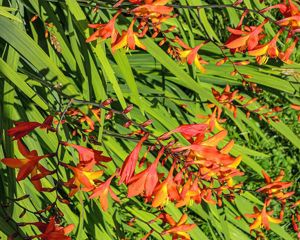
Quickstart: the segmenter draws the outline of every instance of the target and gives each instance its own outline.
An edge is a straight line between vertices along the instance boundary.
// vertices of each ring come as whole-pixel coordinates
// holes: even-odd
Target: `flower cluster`
[[[132,109],[132,105],[120,111],[108,107],[113,100],[107,100],[95,107],[88,107],[90,114],[86,114],[80,108],[69,106],[65,111],[58,113],[59,119],[54,121],[52,117],[47,117],[44,123],[28,122],[18,122],[15,127],[8,130],[8,134],[17,141],[20,152],[25,159],[5,158],[0,161],[8,167],[19,169],[17,176],[17,181],[21,181],[28,177],[37,190],[41,192],[56,191],[56,200],[45,208],[34,213],[41,218],[41,222],[27,223],[19,223],[20,226],[32,225],[37,226],[41,233],[30,238],[51,239],[52,236],[56,235],[63,239],[70,239],[67,235],[73,229],[74,225],[63,227],[59,225],[60,220],[64,215],[56,204],[57,200],[67,205],[79,191],[88,193],[88,199],[98,198],[103,211],[107,211],[109,207],[109,196],[119,204],[123,202],[117,195],[113,179],[118,179],[118,185],[127,185],[127,198],[135,197],[144,199],[145,203],[160,212],[152,222],[161,219],[166,225],[161,235],[170,234],[173,238],[190,239],[188,232],[196,226],[191,221],[187,224],[188,217],[185,213],[177,223],[164,209],[169,202],[173,202],[177,208],[188,207],[194,204],[204,203],[222,207],[225,200],[234,203],[236,196],[244,191],[243,185],[238,179],[245,174],[239,167],[242,160],[242,156],[232,156],[230,152],[234,145],[234,140],[226,141],[227,131],[220,125],[223,121],[215,114],[219,111],[216,107],[211,115],[202,117],[206,119],[205,123],[184,124],[157,137],[145,128],[152,122],[149,120],[140,124],[131,119],[127,115]],[[96,121],[101,125],[100,113],[103,108],[108,112],[105,119],[112,119],[113,114],[119,114],[128,122],[127,127],[135,126],[140,129],[132,128],[127,136],[139,136],[140,140],[121,165],[113,174],[108,174],[106,164],[112,161],[110,157],[103,155],[102,151],[72,143],[72,139],[62,140],[59,136],[59,128],[63,125],[73,131],[76,126],[76,132],[73,136],[88,142],[97,141],[91,136],[98,125]],[[278,177],[273,181],[264,171],[266,185],[255,191],[264,196],[264,204],[262,210],[255,206],[253,214],[245,214],[245,218],[255,218],[254,222],[250,226],[250,231],[257,231],[259,227],[270,228],[269,222],[280,223],[283,219],[285,207],[288,203],[288,199],[295,193],[287,190],[293,184],[289,182],[282,182],[285,173],[281,171]],[[24,144],[24,138],[36,128],[51,130],[58,136],[58,149],[70,150],[74,149],[78,154],[77,160],[66,162],[60,158],[58,152],[39,156],[35,150],[29,151]],[[223,94],[216,94],[216,99],[227,108],[231,109],[231,99],[243,100],[236,93],[231,93],[228,88]],[[46,169],[40,162],[42,158],[55,159],[55,169],[51,170]],[[281,206],[280,218],[273,218],[273,210],[268,210],[273,202],[278,202]],[[41,182],[41,178],[52,177],[56,183],[52,188],[43,188]],[[59,172],[68,172],[69,179],[65,182]],[[296,229],[296,221],[294,216],[298,216],[296,211],[292,218],[294,229]],[[142,158],[139,158],[146,142],[147,149]],[[60,195],[67,188],[69,193],[67,198]],[[153,160],[147,159],[150,152],[157,157]],[[153,228],[144,238],[148,237],[154,232]],[[178,141],[181,137],[185,141]],[[46,218],[43,214],[49,213]]]
[[[254,207],[254,214],[245,214],[245,217],[250,218],[255,218],[254,222],[250,226],[251,231],[262,226],[269,231],[270,227],[270,222],[279,223],[283,220],[285,207],[288,198],[290,198],[295,192],[286,192],[287,189],[292,186],[292,182],[282,182],[284,175],[284,173],[281,169],[279,176],[273,181],[266,172],[262,172],[264,176],[266,185],[256,191],[265,194],[264,204],[262,210],[260,210],[256,207]],[[271,205],[271,201],[275,201],[281,204],[280,218],[276,218],[272,217],[273,211],[267,211],[267,208]]]
[[[85,42],[91,42],[98,39],[103,40],[110,39],[111,48],[113,52],[124,47],[135,51],[136,46],[144,50],[148,50],[140,38],[148,36],[161,39],[158,45],[168,44],[167,51],[172,57],[183,63],[193,64],[203,73],[206,71],[202,64],[209,64],[198,53],[202,46],[213,40],[208,39],[193,47],[187,45],[175,31],[176,26],[169,26],[168,20],[177,16],[176,10],[173,5],[170,5],[171,0],[149,0],[133,1],[129,0],[126,4],[126,10],[123,6],[124,0],[114,5],[117,12],[108,23],[103,23],[89,24],[89,27],[96,30]],[[236,28],[227,27],[230,35],[224,46],[229,49],[232,54],[237,53],[247,53],[251,56],[256,57],[257,64],[263,64],[267,62],[269,58],[278,58],[287,63],[292,63],[290,57],[298,41],[298,37],[296,35],[299,31],[299,21],[300,12],[298,6],[290,0],[283,0],[282,3],[276,4],[260,10],[254,11],[257,15],[264,17],[264,20],[257,26],[243,24],[249,14],[249,9],[240,7],[239,10],[245,10]],[[280,28],[271,40],[267,40],[267,35],[264,31],[265,24],[272,24]],[[116,26],[118,20],[122,15],[128,18],[131,22],[126,30],[118,31]],[[283,18],[278,20],[271,19],[263,14],[274,9],[278,9]],[[284,32],[288,32],[285,42],[288,47],[284,50],[279,50],[277,44]],[[243,1],[237,1],[232,7],[236,7],[243,4]],[[221,65],[227,61],[228,57],[226,57],[216,64]],[[247,78],[247,75],[242,77]]]
[[[206,72],[202,64],[208,64],[198,54],[199,49],[208,42],[206,41],[192,48],[185,43],[177,36],[174,37],[168,33],[174,32],[175,26],[169,26],[165,24],[168,19],[176,17],[174,13],[174,7],[165,5],[171,1],[167,0],[147,0],[143,1],[128,1],[133,6],[125,11],[122,7],[122,3],[125,1],[120,1],[116,4],[114,6],[118,11],[108,23],[89,24],[90,28],[96,29],[94,33],[85,41],[90,42],[100,39],[102,41],[109,38],[112,50],[114,52],[119,49],[124,48],[135,50],[136,46],[144,50],[148,50],[140,39],[146,36],[150,36],[153,38],[159,37],[163,39],[158,44],[161,46],[167,43],[169,44],[167,51],[171,56],[183,63],[193,64],[194,63],[201,72]],[[131,22],[127,30],[123,30],[120,34],[116,28],[117,19],[123,14],[130,14],[132,17]]]
[[[284,109],[278,106],[271,108],[269,106],[265,105],[257,107],[254,103],[257,103],[258,98],[252,98],[247,100],[244,96],[240,94],[238,90],[231,91],[230,86],[226,85],[222,92],[220,92],[212,88],[212,93],[214,97],[218,104],[214,103],[209,103],[208,106],[209,108],[213,109],[213,113],[212,117],[213,117],[216,124],[220,121],[220,118],[224,108],[233,113],[234,118],[238,117],[237,116],[238,108],[245,111],[247,117],[249,118],[251,114],[257,116],[259,120],[263,119],[269,123],[270,121],[279,122],[280,120],[276,113],[280,112]]]
[[[173,204],[177,209],[187,208],[195,204],[210,205],[220,208],[229,203],[235,204],[236,197],[250,189],[244,188],[242,179],[247,174],[242,166],[243,157],[232,151],[235,145],[222,125],[227,120],[222,118],[224,110],[237,117],[239,110],[249,117],[253,115],[268,122],[280,120],[276,113],[282,111],[281,107],[270,108],[266,105],[259,106],[257,97],[245,97],[237,90],[232,90],[228,84],[223,90],[212,88],[212,100],[207,104],[210,114],[196,116],[204,121],[182,125],[158,136],[147,128],[153,123],[150,119],[141,123],[131,119],[129,114],[134,105],[128,105],[125,109],[117,110],[112,107],[113,99],[108,99],[100,103],[95,103],[82,100],[70,99],[64,110],[61,109],[52,116],[47,116],[43,122],[18,122],[6,133],[16,143],[22,158],[12,156],[1,159],[1,163],[10,168],[17,169],[16,182],[29,180],[39,193],[53,193],[55,199],[40,210],[30,211],[18,203],[25,213],[34,214],[38,221],[17,223],[18,227],[34,226],[41,232],[28,238],[47,239],[71,239],[69,235],[76,226],[63,224],[64,213],[60,210],[58,202],[68,204],[73,201],[78,193],[82,193],[86,200],[96,199],[103,211],[107,211],[111,206],[110,198],[114,199],[113,204],[120,205],[132,198],[142,201],[157,216],[148,225],[158,221],[162,224],[163,230],[159,232],[160,236],[169,234],[174,239],[190,239],[190,233],[196,226],[186,213],[177,218],[170,213],[167,208],[168,204]],[[167,21],[176,16],[175,5],[170,5],[169,0],[120,0],[114,6],[114,16],[106,23],[88,24],[95,31],[85,40],[88,42],[109,40],[112,53],[124,48],[133,50],[137,47],[147,51],[147,44],[141,39],[147,37],[160,38],[159,46],[167,45],[165,49],[169,55],[182,63],[193,64],[204,74],[205,70],[204,65],[209,63],[198,54],[202,47],[214,40],[203,39],[194,46],[189,46]],[[230,75],[240,74],[245,81],[253,76],[240,73],[237,67],[250,64],[251,60],[233,61],[225,54],[228,48],[231,54],[240,53],[255,57],[258,64],[266,63],[269,58],[278,59],[286,63],[291,63],[290,57],[298,41],[297,35],[300,31],[300,12],[298,6],[290,0],[284,0],[280,3],[257,12],[265,19],[257,25],[249,25],[245,24],[250,9],[245,9],[236,28],[227,27],[230,35],[224,45],[218,45],[224,56],[216,63],[217,67],[230,61],[234,68]],[[293,182],[283,181],[285,172],[281,170],[276,178],[272,179],[265,171],[261,172],[266,184],[252,191],[257,195],[261,205],[253,207],[253,213],[243,214],[244,219],[250,219],[249,232],[259,238],[263,229],[270,230],[270,223],[281,223],[287,214],[286,208],[290,208],[292,228],[300,237],[299,226],[300,216],[298,212],[299,201],[291,203],[291,197],[296,193],[290,190]],[[113,136],[122,138],[129,141],[134,139],[137,143],[120,165],[101,147],[100,135],[107,132]],[[27,140],[36,129],[56,136],[57,148],[51,152],[47,149],[30,149]],[[112,121],[116,115],[121,119],[127,132],[122,134],[114,128]],[[279,29],[272,39],[268,39],[265,30],[266,24],[275,24]],[[275,10],[283,17],[278,20],[273,20],[265,17],[264,13]],[[51,42],[57,50],[61,50],[53,31],[51,33]],[[286,48],[277,48],[277,42],[285,40]],[[117,23],[124,17],[130,22],[125,26]],[[156,231],[154,227],[142,239],[147,239]],[[243,1],[236,1],[231,7],[239,8]],[[295,110],[300,110],[299,105],[290,105]],[[47,24],[47,35],[53,24]],[[250,86],[258,91],[254,83]],[[67,130],[68,134],[62,133],[62,129]],[[46,178],[49,186],[45,187]],[[285,39],[281,36],[287,32]],[[12,203],[18,202],[13,198]],[[113,165],[114,169],[108,169]]]
[[[239,23],[235,29],[228,27],[228,30],[231,34],[225,44],[226,47],[230,49],[231,53],[242,52],[242,53],[247,52],[251,56],[255,56],[258,64],[262,64],[267,62],[269,58],[278,58],[287,63],[291,63],[290,57],[298,41],[298,37],[294,35],[299,32],[300,20],[300,12],[297,6],[290,0],[283,0],[282,3],[271,6],[261,10],[259,13],[262,14],[273,9],[279,9],[279,11],[282,15],[283,19],[271,22],[279,27],[279,29],[275,36],[269,41],[266,42],[266,35],[264,32],[264,26],[271,21],[269,18],[265,17],[265,20],[257,26],[242,25],[245,18],[249,13],[248,9],[245,11]],[[282,36],[284,31],[288,31],[287,37],[285,41],[286,43],[291,42],[289,47],[284,51],[280,51],[277,46],[277,42],[279,41],[279,37]]]

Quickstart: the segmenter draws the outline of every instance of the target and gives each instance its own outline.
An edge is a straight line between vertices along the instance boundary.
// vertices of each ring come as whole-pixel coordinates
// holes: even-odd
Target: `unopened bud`
[[[37,20],[39,16],[37,15],[36,15],[32,17],[30,21],[31,22],[33,22]]]
[[[106,114],[105,119],[107,120],[111,119],[113,117],[113,113],[114,112],[110,111]]]
[[[231,76],[235,76],[237,74],[237,70],[235,70],[230,73]]]
[[[59,216],[63,217],[64,215],[64,213],[59,209],[57,209],[57,212]]]
[[[100,104],[103,106],[107,106],[111,104],[114,100],[115,99],[109,98],[107,99]]]
[[[126,114],[130,112],[133,108],[133,105],[131,104],[127,106],[123,111],[124,114]]]
[[[152,121],[154,120],[150,119],[146,121],[141,124],[141,126],[146,127],[152,124],[154,122]]]
[[[272,109],[274,112],[281,112],[283,109],[281,107],[277,106]]]
[[[167,40],[168,39],[164,38],[159,42],[159,46],[161,46],[165,44]]]
[[[126,128],[127,128],[131,126],[132,125],[132,121],[128,121],[124,124],[122,125]]]
[[[247,79],[253,78],[253,76],[246,74],[242,74],[243,77]]]
[[[250,62],[249,60],[245,60],[247,61],[234,62],[234,65],[241,66],[247,65],[251,63]]]
[[[224,64],[224,62],[225,64],[228,59],[228,57],[226,57],[220,60],[216,63],[216,66],[220,66]]]
[[[66,199],[65,199],[58,197],[58,200],[63,203],[67,205],[71,204],[70,203],[70,201],[69,201]]]
[[[241,4],[242,2],[243,4],[243,0],[238,0],[234,2],[233,5],[233,6],[237,6]]]
[[[247,110],[246,117],[249,118],[251,113],[248,111]]]

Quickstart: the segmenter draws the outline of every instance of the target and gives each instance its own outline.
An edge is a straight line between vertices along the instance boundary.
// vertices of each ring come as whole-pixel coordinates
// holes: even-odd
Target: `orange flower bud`
[[[115,99],[109,98],[107,99],[101,103],[102,106],[106,106],[111,104],[114,100]]]
[[[245,74],[242,74],[243,77],[247,79],[253,78],[253,76]]]
[[[228,59],[228,57],[224,57],[223,59],[219,60],[216,64],[216,66],[219,66],[224,64],[224,62],[225,64]]]
[[[132,121],[128,121],[124,124],[122,125],[126,128],[127,128],[131,126],[132,125]]]
[[[36,15],[32,17],[30,21],[31,22],[33,22],[37,20],[39,16],[37,15]]]
[[[45,30],[45,36],[44,34],[45,38],[47,38],[49,37],[49,31],[47,30]]]
[[[237,74],[237,70],[235,70],[230,73],[231,76],[235,76]]]
[[[247,60],[246,61],[234,62],[234,65],[241,66],[250,64],[250,62],[251,61]]]
[[[154,122],[152,121],[154,120],[150,119],[146,121],[141,124],[141,126],[145,127],[150,125]]]
[[[257,98],[254,98],[248,101],[248,102],[243,105],[243,107],[245,107],[251,104],[256,101],[257,101]]]
[[[290,107],[295,110],[300,111],[300,105],[292,104],[291,103]]]
[[[111,119],[113,116],[113,111],[110,110],[106,115],[105,118],[107,120]]]

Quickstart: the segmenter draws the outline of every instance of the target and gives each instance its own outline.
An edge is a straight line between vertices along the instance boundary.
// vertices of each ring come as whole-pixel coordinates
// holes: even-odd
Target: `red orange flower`
[[[26,225],[33,225],[37,227],[42,233],[34,236],[31,236],[30,239],[38,238],[44,240],[71,240],[71,237],[65,236],[68,234],[75,228],[74,224],[71,224],[65,227],[60,226],[56,223],[55,218],[56,217],[51,217],[49,223],[38,222],[25,224]]]
[[[264,206],[262,210],[263,211],[259,211],[257,207],[254,207],[254,214],[244,214],[245,217],[249,218],[253,218],[256,220],[250,225],[250,229],[251,231],[257,228],[263,227],[267,229],[268,231],[270,228],[270,222],[277,223],[277,224],[281,222],[281,221],[282,220],[271,217],[271,216],[273,213],[273,211],[271,211],[267,212],[267,207],[268,203],[265,202]]]
[[[277,42],[280,35],[283,31],[283,29],[280,29],[278,32],[270,42],[266,44],[257,46],[257,47],[249,51],[248,52],[250,56],[256,56],[257,58],[257,62],[260,64],[264,63],[267,59],[268,57],[275,58],[279,56],[279,51],[277,47]]]
[[[263,174],[267,185],[257,190],[257,192],[261,192],[267,194],[269,198],[275,198],[275,197],[281,201],[283,201],[294,194],[294,192],[289,192],[285,193],[284,190],[292,186],[292,182],[282,182],[282,180],[284,176],[284,172],[285,171],[281,170],[278,177],[274,180],[272,180],[268,174],[264,171],[262,171]]]
[[[21,138],[27,135],[36,128],[39,127],[42,129],[47,128],[45,129],[50,130],[52,127],[53,116],[48,116],[44,121],[43,123],[33,122],[16,122],[15,124],[16,126],[8,130],[7,132],[9,136],[13,137],[13,140],[16,140]]]
[[[164,150],[164,146],[159,152],[154,162],[146,169],[138,174],[137,174],[130,179],[128,189],[128,197],[131,197],[136,196],[144,192],[145,192],[146,197],[150,197],[152,194],[158,182],[158,178],[157,167],[160,159],[163,154],[165,149]]]
[[[76,192],[80,190],[80,186],[82,185],[84,186],[83,191],[90,191],[95,188],[95,184],[96,180],[102,176],[104,171],[100,170],[93,172],[89,169],[86,169],[81,165],[80,164],[75,167],[63,163],[59,163],[63,166],[72,170],[74,174],[74,177],[70,179],[69,180],[65,185],[65,186],[70,188],[71,190],[69,194],[69,196],[73,196]]]
[[[178,49],[177,51],[182,62],[186,62],[190,65],[192,65],[194,63],[199,70],[203,73],[206,71],[202,64],[206,64],[209,62],[204,61],[200,56],[198,53],[199,49],[204,46],[207,42],[202,43],[197,46],[193,48],[192,48],[185,44],[182,40],[177,37],[176,37],[175,41],[182,47],[184,48],[184,50]]]
[[[236,169],[241,161],[241,157],[234,158],[229,155],[228,154],[233,145],[233,141],[230,141],[223,149],[219,150],[216,147],[220,141],[226,137],[227,131],[224,130],[204,140],[204,136],[195,139],[190,145],[186,146],[173,148],[172,151],[176,153],[186,151],[185,155],[184,153],[186,166],[194,165],[198,170],[198,174],[199,178],[203,180],[210,181],[213,179],[217,179],[221,183],[227,183],[228,186],[233,187],[233,177],[243,175],[243,173]]]
[[[258,45],[260,38],[261,40],[261,35],[260,35],[263,31],[263,27],[268,21],[266,18],[260,25],[256,26],[249,26],[251,27],[245,26],[243,31],[242,29],[241,31],[241,26],[235,29],[233,29],[229,27],[227,28],[230,33],[232,34],[231,36],[225,44],[226,47],[230,49],[245,49],[252,50]]]
[[[115,176],[116,175],[112,175],[111,177],[107,179],[104,183],[100,184],[98,187],[93,190],[93,194],[88,198],[92,199],[98,197],[100,197],[100,204],[103,210],[106,211],[108,208],[108,192],[110,195],[115,201],[120,202],[119,198],[116,195],[113,191],[110,186],[112,180]]]
[[[213,114],[205,115],[197,115],[198,118],[202,119],[206,119],[206,121],[202,123],[205,124],[207,124],[210,131],[214,131],[215,128],[220,131],[225,129],[220,125],[226,121],[226,119],[220,119],[220,116],[216,116],[217,110],[217,108],[215,108],[212,113]]]
[[[186,183],[184,185],[180,193],[181,201],[180,199],[176,205],[176,207],[189,206],[193,199],[194,200],[200,197],[200,193],[201,193],[198,185],[198,181],[199,179],[197,178],[192,182],[191,176]],[[201,197],[200,200],[201,202]]]
[[[185,214],[183,214],[178,222],[176,223],[173,218],[169,215],[166,216],[166,218],[168,222],[171,226],[171,228],[162,232],[163,236],[165,234],[171,234],[173,240],[181,238],[179,239],[189,240],[191,239],[189,234],[187,232],[191,230],[196,227],[196,224],[185,224],[186,220],[187,222],[188,216]]]
[[[167,202],[169,199],[174,200],[179,200],[180,198],[180,196],[178,192],[176,183],[174,182],[173,173],[175,166],[174,164],[173,164],[166,179],[155,188],[154,193],[154,198],[152,204],[153,207],[157,207],[159,206],[163,207]]]
[[[294,63],[290,60],[291,53],[292,54],[294,49],[295,49],[297,42],[298,44],[299,39],[296,37],[292,43],[285,51],[286,52],[282,52],[279,54],[279,58],[284,62],[288,64]]]
[[[292,32],[296,32],[300,31],[300,11],[298,7],[291,1],[293,0],[288,0],[288,2],[287,2],[284,0],[284,4],[279,4],[274,6],[278,6],[279,9],[281,13],[285,18],[282,19],[277,21],[276,23],[281,26],[288,26],[294,31]],[[269,10],[268,8],[263,11]]]
[[[125,160],[120,170],[120,179],[119,184],[125,182],[125,184],[128,184],[130,180],[134,173],[137,162],[138,161],[139,153],[141,150],[143,142],[147,140],[149,135],[147,133],[146,135],[142,137],[142,138],[138,143],[134,149],[128,156]]]
[[[27,148],[22,142],[21,140],[18,140],[18,147],[21,154],[26,158],[22,159],[10,158],[5,158],[1,160],[7,166],[12,168],[16,168],[20,169],[20,170],[17,176],[17,181],[20,181],[24,179],[29,175],[33,176],[37,174],[38,169],[46,172],[46,169],[41,167],[39,163],[40,160],[47,157],[53,156],[53,154],[47,154],[42,156],[38,156],[36,150],[30,151]],[[46,173],[50,173],[50,170],[49,172]]]
[[[164,5],[170,0],[157,0],[155,1],[145,1],[148,3],[144,4],[143,4],[133,9],[131,12],[133,12],[136,16],[141,17],[157,18],[158,17],[160,18],[164,16],[165,15],[170,15],[173,10],[173,7],[165,6]]]
[[[131,23],[127,31],[123,31],[121,36],[112,44],[112,51],[114,52],[118,49],[125,48],[123,47],[128,47],[129,49],[134,50],[136,46],[137,46],[142,49],[146,50],[146,48],[140,41],[138,35],[138,33],[133,31],[134,24],[136,20],[135,18]]]
[[[166,133],[159,137],[159,139],[165,139],[169,138],[171,134],[175,133],[179,133],[188,140],[191,140],[192,138],[193,137],[201,135],[203,135],[207,129],[207,125],[205,124],[183,124],[171,131]]]
[[[99,39],[97,38],[101,38],[103,40],[110,38],[112,39],[111,43],[113,44],[116,41],[118,34],[117,30],[115,28],[115,23],[117,18],[121,12],[122,11],[118,11],[115,15],[108,23],[104,24],[89,24],[88,26],[91,28],[97,29],[90,37],[86,39],[86,43]]]
[[[226,108],[234,114],[234,117],[236,117],[237,113],[237,108],[234,104],[234,101],[237,100],[243,100],[244,98],[240,95],[238,94],[238,90],[236,90],[232,92],[230,91],[230,87],[231,86],[227,85],[226,86],[222,92],[223,93],[221,93],[213,88],[212,87],[212,92],[214,96],[215,99]],[[212,104],[207,105],[211,108],[212,108],[216,107],[218,112],[218,117],[220,117],[222,110],[221,108],[212,103]]]
[[[79,155],[80,164],[87,170],[91,170],[92,169],[94,165],[101,165],[101,162],[108,162],[112,160],[110,157],[103,156],[101,151],[96,150],[73,144],[65,142],[60,142],[65,146],[69,146],[74,148],[78,151]]]
[[[130,3],[135,4],[140,4],[144,1],[142,0],[128,0]],[[121,0],[117,2],[113,7],[118,7],[126,0]]]

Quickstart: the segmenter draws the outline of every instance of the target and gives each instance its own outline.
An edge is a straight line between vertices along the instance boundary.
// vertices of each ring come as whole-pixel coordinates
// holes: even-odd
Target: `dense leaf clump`
[[[18,0],[12,1],[0,0],[0,92],[1,140],[0,149],[0,238],[17,239],[247,239],[300,239],[299,191],[300,107],[299,85],[300,71],[299,60],[300,1],[228,0],[208,1],[194,0],[131,0],[109,1],[83,0]]]

